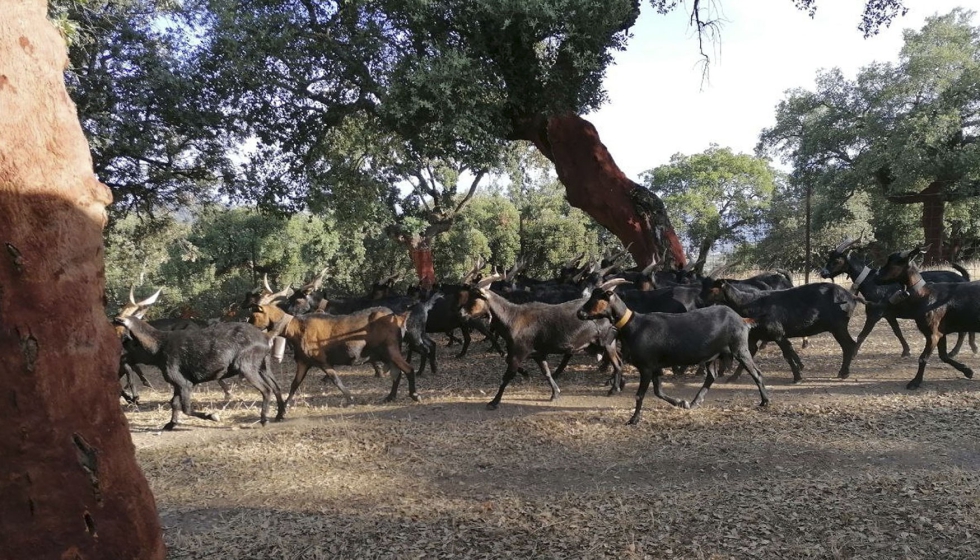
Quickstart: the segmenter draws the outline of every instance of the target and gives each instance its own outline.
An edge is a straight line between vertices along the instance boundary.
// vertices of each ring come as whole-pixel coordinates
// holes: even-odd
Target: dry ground
[[[391,381],[374,377],[369,367],[342,368],[341,375],[356,397],[356,405],[342,408],[340,394],[317,373],[309,375],[285,421],[258,427],[258,392],[239,382],[228,404],[215,385],[202,387],[194,398],[199,409],[221,411],[220,423],[189,419],[174,433],[158,432],[169,416],[169,394],[156,374],[155,390],[142,392],[143,404],[127,411],[139,459],[156,497],[171,558],[590,558],[973,558],[980,555],[980,380],[967,380],[934,357],[920,391],[904,390],[916,367],[916,358],[899,358],[897,340],[881,322],[854,362],[850,380],[836,380],[840,351],[830,336],[819,336],[803,351],[805,384],[792,386],[790,372],[775,347],[762,350],[759,362],[772,391],[773,406],[757,409],[758,392],[747,375],[734,384],[716,383],[700,410],[677,410],[648,394],[642,424],[628,427],[637,375],[630,369],[626,393],[608,398],[591,361],[581,356],[559,381],[564,396],[554,403],[540,373],[509,387],[498,412],[484,409],[499,383],[503,361],[478,341],[462,360],[440,340],[440,373],[419,379],[422,404],[411,403],[403,389],[396,404],[378,405]],[[698,377],[668,378],[667,392],[690,399],[700,385]],[[923,340],[909,323],[905,333],[917,357]],[[278,379],[287,388],[293,368],[288,355]],[[980,360],[966,350],[960,357],[975,368]],[[852,320],[851,331],[857,333],[864,317]]]

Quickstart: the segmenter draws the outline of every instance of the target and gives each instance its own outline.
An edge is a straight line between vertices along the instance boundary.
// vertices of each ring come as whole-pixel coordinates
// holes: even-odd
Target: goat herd
[[[181,413],[215,421],[217,416],[193,411],[191,393],[197,384],[217,380],[228,395],[223,380],[240,374],[262,393],[261,423],[267,423],[272,396],[277,400],[276,421],[283,418],[286,408],[311,368],[321,368],[349,402],[353,400],[334,367],[370,362],[378,376],[394,367],[392,386],[385,402],[395,399],[403,373],[407,378],[409,396],[418,402],[415,372],[410,362],[414,351],[422,354],[418,372],[437,370],[435,344],[429,333],[463,333],[462,357],[469,347],[471,329],[481,331],[507,362],[502,382],[488,408],[496,410],[507,387],[528,357],[535,361],[550,384],[552,401],[561,393],[555,380],[575,352],[587,351],[602,357],[601,369],[612,366],[611,393],[622,390],[622,360],[636,366],[641,377],[630,425],[640,421],[644,396],[652,381],[655,396],[684,409],[698,406],[716,378],[737,361],[734,377],[746,369],[759,389],[762,407],[769,403],[768,392],[753,357],[762,343],[773,342],[781,349],[796,382],[802,381],[803,364],[789,339],[829,332],[841,347],[842,363],[838,377],[847,378],[854,355],[877,322],[885,317],[908,356],[909,351],[895,318],[913,319],[926,340],[915,377],[906,387],[918,388],[933,348],[938,348],[940,358],[971,378],[973,371],[954,359],[966,332],[976,353],[972,332],[980,331],[980,282],[970,282],[966,270],[920,272],[912,260],[926,250],[921,247],[892,254],[880,269],[869,269],[855,250],[855,241],[846,239],[831,251],[821,275],[828,279],[845,273],[853,282],[850,290],[829,282],[794,287],[788,274],[779,270],[743,280],[721,279],[717,271],[702,277],[685,270],[617,270],[617,257],[593,265],[576,258],[565,265],[554,280],[535,280],[520,274],[521,262],[508,272],[481,278],[481,261],[457,285],[444,284],[406,296],[390,295],[396,276],[381,280],[362,298],[330,299],[320,290],[325,270],[312,282],[296,290],[273,291],[267,280],[240,305],[250,314],[247,322],[219,322],[209,326],[192,320],[166,319],[146,322],[141,319],[161,292],[137,303],[132,295],[113,321],[124,343],[119,376],[127,381],[121,396],[131,402],[139,400],[133,374],[145,381],[140,364],[159,366],[165,379],[173,388],[172,415],[164,430],[174,429]],[[692,402],[665,395],[661,384],[664,367],[679,372],[689,366],[701,366],[705,380]],[[273,373],[271,361],[282,357],[280,338],[288,342],[296,362],[296,372],[285,400]],[[848,332],[849,321],[858,304],[866,305],[866,323],[855,341]],[[556,353],[563,358],[553,374],[546,359]],[[956,346],[948,352],[945,334],[958,333]],[[402,353],[403,342],[409,347],[407,359]],[[498,337],[504,341],[506,353],[498,345]]]

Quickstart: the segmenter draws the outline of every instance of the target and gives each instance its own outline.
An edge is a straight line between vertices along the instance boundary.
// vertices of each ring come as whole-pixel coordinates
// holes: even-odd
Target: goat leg
[[[510,356],[507,361],[508,365],[497,393],[491,402],[486,405],[489,410],[496,410],[499,406],[505,389],[515,376],[519,367],[520,360]]]
[[[701,363],[705,371],[705,380],[695,397],[685,408],[695,408],[701,405],[706,394],[716,379],[716,367],[715,362],[707,363]]]
[[[840,346],[842,351],[842,365],[837,378],[846,379],[850,374],[850,365],[857,350],[857,345],[850,336],[845,325],[840,329],[831,333]]]
[[[949,357],[953,357],[957,356],[961,348],[966,337],[966,333],[961,332],[957,334],[957,339],[955,344],[953,348],[949,350],[948,355]]]
[[[942,336],[939,341],[937,347],[938,345],[939,356],[942,361],[952,366],[962,373],[963,373],[965,377],[969,379],[973,377],[973,370],[952,358],[951,353],[947,353],[946,349],[947,343],[947,336]]]
[[[549,367],[545,358],[537,358],[535,361],[546,378],[551,388],[552,393],[550,398],[551,402],[560,399],[560,390],[551,373]]]
[[[921,384],[924,375],[924,371],[933,350],[941,336],[936,333],[934,333],[926,337],[925,346],[920,356],[916,376],[907,384],[906,388],[909,390],[917,389]]]
[[[345,387],[336,371],[328,366],[324,368],[325,374],[325,381],[329,380],[343,393],[345,400],[345,405],[353,404],[353,399],[347,388]]]
[[[572,356],[571,352],[564,354],[562,359],[558,366],[551,376],[552,378],[557,379],[564,371]]]
[[[886,317],[886,320],[902,346],[902,357],[907,357],[911,356],[911,352],[910,347],[903,334],[899,325],[894,317]],[[859,336],[858,346],[855,352],[860,348],[861,343],[865,340]],[[865,334],[863,330],[861,334]]]

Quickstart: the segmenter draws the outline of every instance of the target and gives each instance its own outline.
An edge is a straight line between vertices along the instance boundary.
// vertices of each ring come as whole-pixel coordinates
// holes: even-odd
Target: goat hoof
[[[803,383],[804,379],[801,377],[798,377],[794,378],[792,383],[795,384],[799,384]]]
[[[174,422],[168,422],[163,428],[164,431],[173,431],[177,424]]]
[[[420,397],[416,392],[415,394],[411,394],[410,397],[413,401],[417,402],[421,402],[421,398]]]
[[[681,400],[678,406],[681,408],[686,409],[691,409],[691,403],[685,400]]]
[[[208,420],[215,421],[215,422],[220,421],[220,418],[218,414],[214,413],[210,413],[207,417]]]
[[[839,372],[838,376],[838,379],[846,379],[850,376],[850,372]]]
[[[903,351],[903,352],[901,355],[902,358],[910,357],[911,356],[911,352],[909,351]]]
[[[973,377],[973,373],[974,373],[972,369],[967,368],[963,373],[966,378],[968,379],[972,379]]]
[[[918,388],[920,383],[913,380],[908,383],[906,387],[907,390],[914,390]]]
[[[487,410],[497,410],[499,406],[499,403],[491,402],[486,405]]]
[[[634,426],[638,424],[639,422],[639,418],[633,417],[625,424],[629,426]]]
[[[383,399],[382,403],[390,403],[394,401],[395,400],[395,396],[391,395],[389,395]]]
[[[768,408],[770,405],[770,401],[767,399],[760,402],[759,407],[764,408]]]

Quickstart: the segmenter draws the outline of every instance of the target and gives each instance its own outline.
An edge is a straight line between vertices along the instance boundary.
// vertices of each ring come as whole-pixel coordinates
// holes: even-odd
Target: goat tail
[[[267,353],[263,358],[260,368],[265,374],[265,378],[271,385],[275,391],[281,393],[281,389],[272,369],[272,358],[271,353]]]
[[[966,269],[960,265],[954,263],[950,263],[951,267],[961,274],[967,282],[971,281],[970,275]]]

